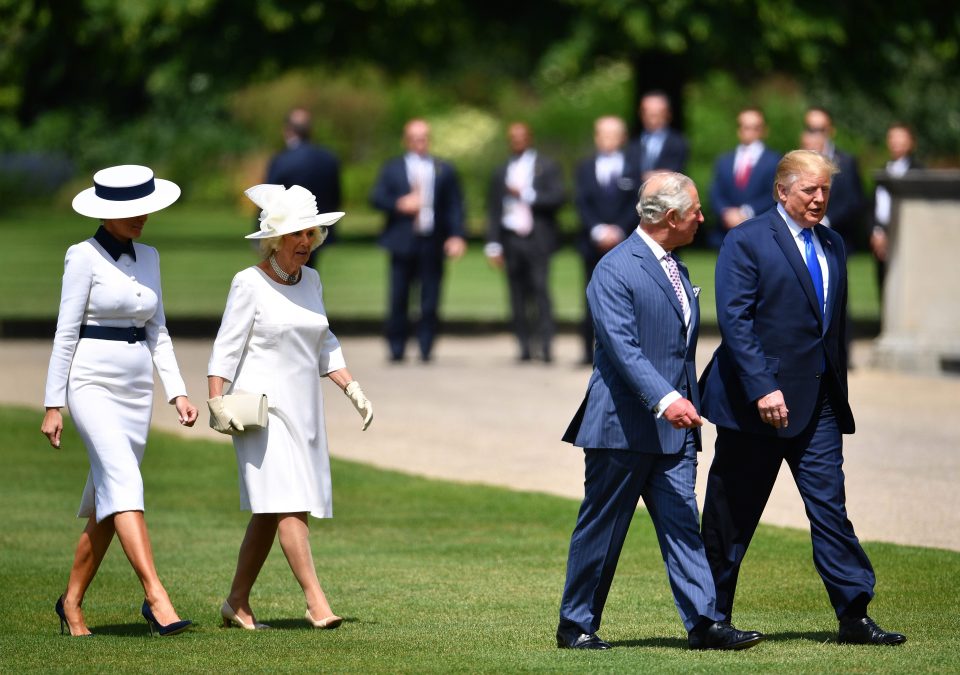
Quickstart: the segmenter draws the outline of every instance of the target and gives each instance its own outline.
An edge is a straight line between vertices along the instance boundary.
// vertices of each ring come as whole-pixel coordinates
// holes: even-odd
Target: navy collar
[[[118,261],[121,255],[126,253],[136,262],[136,256],[132,240],[122,243],[114,237],[101,225],[95,233],[94,238],[115,261]]]

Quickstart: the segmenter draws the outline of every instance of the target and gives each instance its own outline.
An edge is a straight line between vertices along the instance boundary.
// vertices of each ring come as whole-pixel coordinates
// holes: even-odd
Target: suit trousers
[[[429,359],[439,325],[438,310],[443,272],[444,258],[442,248],[433,237],[417,237],[413,252],[409,255],[392,254],[390,269],[390,300],[386,331],[391,357],[395,359],[403,358],[410,330],[409,309],[409,298],[414,287],[419,283],[420,297],[420,317],[417,330],[421,358]]]
[[[559,630],[563,635],[574,638],[581,633],[595,633],[600,625],[603,611],[627,532],[641,496],[654,525],[676,605],[685,628],[689,631],[702,619],[717,620],[714,587],[698,526],[699,516],[694,492],[697,458],[693,437],[689,433],[683,452],[671,455],[650,454],[616,449],[585,449],[585,494],[570,543],[565,586],[561,603]]]
[[[514,329],[520,348],[521,356],[529,357],[531,352],[531,338],[535,333],[539,340],[544,358],[550,359],[552,341],[555,330],[549,287],[549,264],[550,252],[543,249],[542,243],[506,231],[503,235],[504,255]]]
[[[823,581],[838,618],[849,608],[863,609],[873,596],[875,577],[872,567],[855,534],[845,508],[842,439],[831,404],[827,386],[821,386],[819,413],[802,433],[792,439],[757,435],[719,427],[715,458],[709,472],[702,524],[704,542],[717,590],[717,608],[726,620],[730,619],[740,567],[778,474],[782,461],[787,462],[802,498],[810,522],[814,564]]]

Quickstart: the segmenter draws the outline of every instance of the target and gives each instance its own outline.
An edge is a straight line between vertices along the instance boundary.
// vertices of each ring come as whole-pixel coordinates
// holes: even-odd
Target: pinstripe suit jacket
[[[673,428],[665,419],[657,419],[653,409],[665,395],[675,390],[700,409],[695,357],[700,314],[686,268],[678,261],[681,277],[691,308],[689,332],[684,323],[681,305],[670,282],[652,251],[635,230],[631,235],[601,259],[587,289],[588,302],[593,316],[596,338],[595,365],[584,400],[562,439],[579,447],[621,449],[654,454],[677,454],[683,449],[687,431]],[[695,429],[696,443],[700,449],[700,431]]]

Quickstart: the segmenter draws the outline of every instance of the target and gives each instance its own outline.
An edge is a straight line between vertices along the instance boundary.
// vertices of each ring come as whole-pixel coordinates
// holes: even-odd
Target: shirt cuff
[[[682,398],[679,392],[674,390],[663,397],[654,409],[657,419],[661,418],[665,410],[674,402]]]
[[[603,238],[606,231],[608,225],[604,224],[597,224],[592,227],[590,231],[590,236],[592,241],[597,242]]]
[[[502,244],[495,242],[490,242],[485,245],[483,250],[486,257],[495,257],[503,255],[503,248]]]

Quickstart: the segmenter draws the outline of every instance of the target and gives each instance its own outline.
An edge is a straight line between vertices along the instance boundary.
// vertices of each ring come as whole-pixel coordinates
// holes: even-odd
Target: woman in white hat
[[[372,422],[373,407],[347,369],[338,340],[328,325],[318,272],[306,265],[310,253],[324,241],[328,228],[345,214],[338,212],[319,214],[314,195],[301,186],[258,185],[244,192],[261,209],[260,230],[246,237],[259,240],[263,259],[258,265],[243,270],[234,277],[208,367],[210,423],[217,431],[233,435],[239,471],[241,508],[252,512],[240,550],[230,593],[220,608],[225,627],[234,624],[249,631],[266,626],[256,622],[248,597],[277,534],[284,554],[306,597],[306,620],[316,628],[335,628],[343,622],[331,609],[316,574],[309,541],[308,514],[318,518],[332,518],[331,483],[320,376],[326,376],[344,391],[363,418],[362,430]],[[267,427],[246,430],[221,396],[232,391],[267,395],[269,407]]]
[[[143,484],[139,468],[144,453],[152,409],[154,365],[160,375],[169,402],[175,406],[181,424],[192,427],[198,411],[189,401],[165,324],[161,293],[158,254],[154,248],[137,243],[148,215],[173,203],[181,195],[178,185],[158,178],[145,166],[125,165],[103,169],[94,175],[94,186],[76,195],[72,208],[82,215],[100,219],[103,223],[92,238],[70,247],[66,255],[60,308],[45,390],[46,413],[40,429],[54,448],[59,448],[63,424],[61,409],[66,404],[89,455],[90,470],[77,516],[89,519],[78,543],[67,587],[55,606],[62,628],[75,636],[90,635],[80,606],[115,533],[143,586],[145,597],[141,611],[151,630],[167,636],[182,632],[192,623],[179,618],[156,571],[144,517]]]

